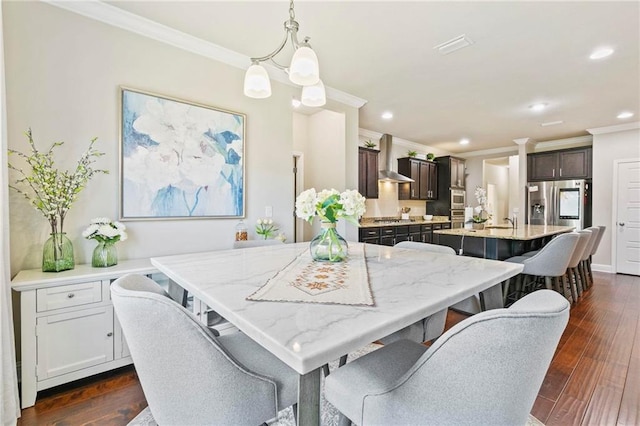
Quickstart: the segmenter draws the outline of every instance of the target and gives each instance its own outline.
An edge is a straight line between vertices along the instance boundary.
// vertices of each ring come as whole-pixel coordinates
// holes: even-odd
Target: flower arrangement
[[[313,222],[313,218],[317,216],[324,222],[335,223],[338,219],[342,218],[357,225],[359,218],[366,212],[365,199],[357,190],[347,190],[341,193],[334,189],[328,190],[324,189],[317,194],[315,188],[311,188],[301,193],[297,198],[295,203],[297,216],[311,223]]]
[[[94,239],[101,243],[113,243],[126,240],[128,238],[125,225],[117,221],[112,221],[106,217],[92,218],[90,225],[83,231],[82,236],[87,239]]]
[[[477,201],[479,205],[474,208],[474,212],[476,213],[472,218],[472,222],[477,223],[484,223],[491,218],[491,214],[486,210],[486,204],[487,200],[486,191],[484,188],[477,186],[475,192],[475,196]]]
[[[312,258],[316,261],[339,262],[344,261],[348,254],[348,244],[336,231],[336,221],[341,218],[356,224],[365,211],[365,198],[355,190],[347,190],[341,193],[334,189],[328,190],[323,190],[318,193],[312,188],[301,193],[296,200],[296,215],[311,223],[316,215],[322,220],[322,231],[310,242],[310,250]]]
[[[49,222],[52,234],[63,233],[64,220],[70,208],[77,198],[79,194],[93,176],[100,173],[108,174],[107,170],[93,169],[92,165],[96,159],[105,154],[93,148],[97,138],[91,140],[88,148],[81,156],[74,171],[62,171],[55,168],[54,151],[56,147],[62,146],[64,142],[54,142],[46,153],[38,151],[33,140],[31,129],[24,133],[27,136],[31,151],[29,155],[13,149],[8,149],[9,155],[15,154],[22,158],[31,168],[30,173],[25,171],[9,162],[8,167],[18,173],[21,177],[10,187],[26,198],[36,210],[40,211]]]
[[[258,218],[256,225],[256,233],[262,236],[266,240],[270,238],[278,231],[278,227],[274,223],[272,219],[266,219]]]

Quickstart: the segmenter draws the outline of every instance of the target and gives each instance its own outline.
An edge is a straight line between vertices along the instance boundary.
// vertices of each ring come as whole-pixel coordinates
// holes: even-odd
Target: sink
[[[485,226],[485,229],[512,229],[512,226],[510,225],[489,225]]]

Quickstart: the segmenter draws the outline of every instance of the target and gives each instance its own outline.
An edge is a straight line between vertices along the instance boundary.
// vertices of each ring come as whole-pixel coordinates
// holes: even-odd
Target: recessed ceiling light
[[[293,107],[296,108],[300,107],[301,105],[301,101],[293,97],[291,102]]]
[[[631,112],[626,111],[617,115],[617,118],[620,119],[624,119],[632,117],[634,114]]]
[[[470,143],[469,139],[465,138],[464,138],[459,141],[459,143],[462,145],[466,145]]]
[[[387,111],[382,114],[382,118],[388,120],[392,118],[393,118],[393,113]]]
[[[604,58],[609,56],[615,51],[611,48],[606,47],[608,48],[601,48],[594,51],[592,53],[589,57],[590,59],[595,60]]]
[[[556,125],[563,124],[563,121],[561,120],[556,120],[558,121],[553,121],[549,122],[541,123],[541,126],[544,127]]]
[[[539,103],[531,105],[529,107],[532,111],[536,111],[536,112],[544,110],[547,106],[549,104],[545,103]]]

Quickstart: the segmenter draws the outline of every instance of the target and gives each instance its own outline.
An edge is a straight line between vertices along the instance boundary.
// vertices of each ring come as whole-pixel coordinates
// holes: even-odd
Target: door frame
[[[613,273],[618,273],[618,269],[617,260],[618,256],[617,251],[617,236],[618,196],[619,191],[618,182],[619,177],[618,172],[620,164],[640,162],[640,158],[635,158],[633,159],[617,159],[613,161],[613,175],[612,184],[613,196],[612,215],[610,224],[611,228],[611,264],[612,262],[611,268]]]
[[[300,151],[292,151],[292,157],[295,170],[292,170],[293,174],[293,183],[294,199],[292,217],[293,242],[300,242],[304,241],[304,220],[297,217],[295,213],[295,200],[300,193],[304,190],[304,154]]]

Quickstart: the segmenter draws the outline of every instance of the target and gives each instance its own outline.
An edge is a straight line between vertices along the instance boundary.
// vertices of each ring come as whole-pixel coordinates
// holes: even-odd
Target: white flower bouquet
[[[278,231],[278,227],[274,223],[272,219],[266,219],[259,218],[256,223],[256,233],[262,236],[265,240],[270,238]]]
[[[119,241],[123,241],[127,239],[126,226],[120,222],[116,221],[111,221],[110,218],[104,217],[91,219],[91,224],[84,230],[82,234],[85,239],[94,239],[102,243],[114,243]]]
[[[357,190],[347,190],[341,193],[334,189],[328,190],[324,189],[317,194],[315,188],[311,188],[301,193],[297,198],[295,203],[297,216],[311,223],[313,222],[313,218],[317,216],[324,222],[336,223],[338,219],[343,218],[357,225],[359,218],[366,212],[365,199]]]
[[[477,223],[483,223],[492,217],[486,209],[486,205],[487,199],[486,191],[483,187],[477,186],[475,192],[475,196],[477,201],[479,205],[474,208],[474,212],[476,213],[472,218],[472,222]]]

